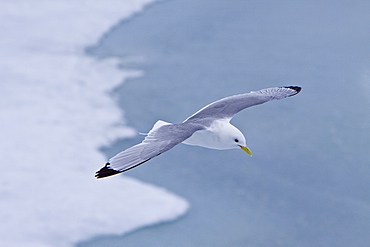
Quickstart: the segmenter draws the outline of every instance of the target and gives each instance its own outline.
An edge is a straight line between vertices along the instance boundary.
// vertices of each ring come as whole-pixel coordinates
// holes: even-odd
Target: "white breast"
[[[182,142],[183,143],[189,145],[193,145],[200,146],[213,149],[219,149],[217,143],[219,143],[218,139],[220,138],[213,132],[208,130],[199,130],[201,131],[196,131],[191,137]]]
[[[194,145],[214,149],[230,149],[238,146],[233,145],[232,139],[233,140],[232,136],[235,132],[242,133],[231,124],[230,124],[228,119],[221,119],[216,121],[206,130],[202,130],[194,132],[194,134],[183,142],[182,143],[189,145]]]

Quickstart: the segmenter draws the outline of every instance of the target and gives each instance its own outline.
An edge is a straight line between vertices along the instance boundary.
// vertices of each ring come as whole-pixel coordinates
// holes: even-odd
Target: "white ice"
[[[127,18],[141,9],[152,0],[65,1],[12,1],[0,0],[0,28],[1,32],[0,47],[0,151],[1,178],[0,183],[0,232],[1,246],[54,246],[70,246],[79,241],[101,234],[121,234],[151,224],[174,219],[185,213],[189,204],[183,199],[163,189],[123,176],[119,176],[104,180],[95,180],[94,173],[107,159],[97,150],[102,146],[108,144],[117,137],[129,137],[135,134],[134,130],[122,124],[123,116],[109,93],[115,87],[127,78],[140,75],[139,71],[124,71],[117,69],[118,60],[105,60],[99,61],[84,55],[83,48],[88,45],[94,44],[101,35],[122,18]]]

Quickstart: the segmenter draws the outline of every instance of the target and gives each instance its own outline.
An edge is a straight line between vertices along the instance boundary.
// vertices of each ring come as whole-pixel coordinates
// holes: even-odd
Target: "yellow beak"
[[[244,151],[251,156],[252,156],[252,151],[246,146],[240,146],[243,151]]]

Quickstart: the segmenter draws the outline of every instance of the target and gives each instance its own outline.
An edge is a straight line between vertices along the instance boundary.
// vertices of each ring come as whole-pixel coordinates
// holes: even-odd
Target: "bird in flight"
[[[229,122],[236,113],[246,108],[273,100],[277,100],[292,96],[297,94],[301,91],[301,87],[295,86],[287,86],[285,87],[275,87],[227,97],[214,102],[204,107],[189,117],[183,123],[174,124],[158,120],[154,125],[142,142],[119,153],[110,159],[108,163],[95,174],[95,178],[102,178],[121,173],[138,166],[163,153],[169,150],[180,143],[199,146],[218,150],[240,148],[251,156],[253,152],[246,146],[246,139],[240,130],[239,130]]]

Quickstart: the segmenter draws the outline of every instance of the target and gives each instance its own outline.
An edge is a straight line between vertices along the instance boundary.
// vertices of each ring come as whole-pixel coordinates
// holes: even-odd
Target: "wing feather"
[[[278,87],[263,89],[258,91],[227,97],[220,100],[214,102],[206,106],[185,120],[184,122],[202,122],[203,124],[207,123],[207,119],[209,119],[208,124],[210,124],[216,119],[226,118],[231,119],[235,114],[244,109],[249,107],[267,102],[273,100],[277,100],[292,96],[300,92],[301,88],[296,86],[290,86],[288,87]]]
[[[195,131],[203,129],[202,126],[194,124],[183,123],[181,124],[173,124],[165,125],[155,130],[150,132],[142,142],[123,151],[111,158],[107,164],[96,173],[95,177],[101,178],[117,174],[131,169],[148,161],[154,157],[160,155],[160,154],[169,150],[178,144],[190,137]]]

